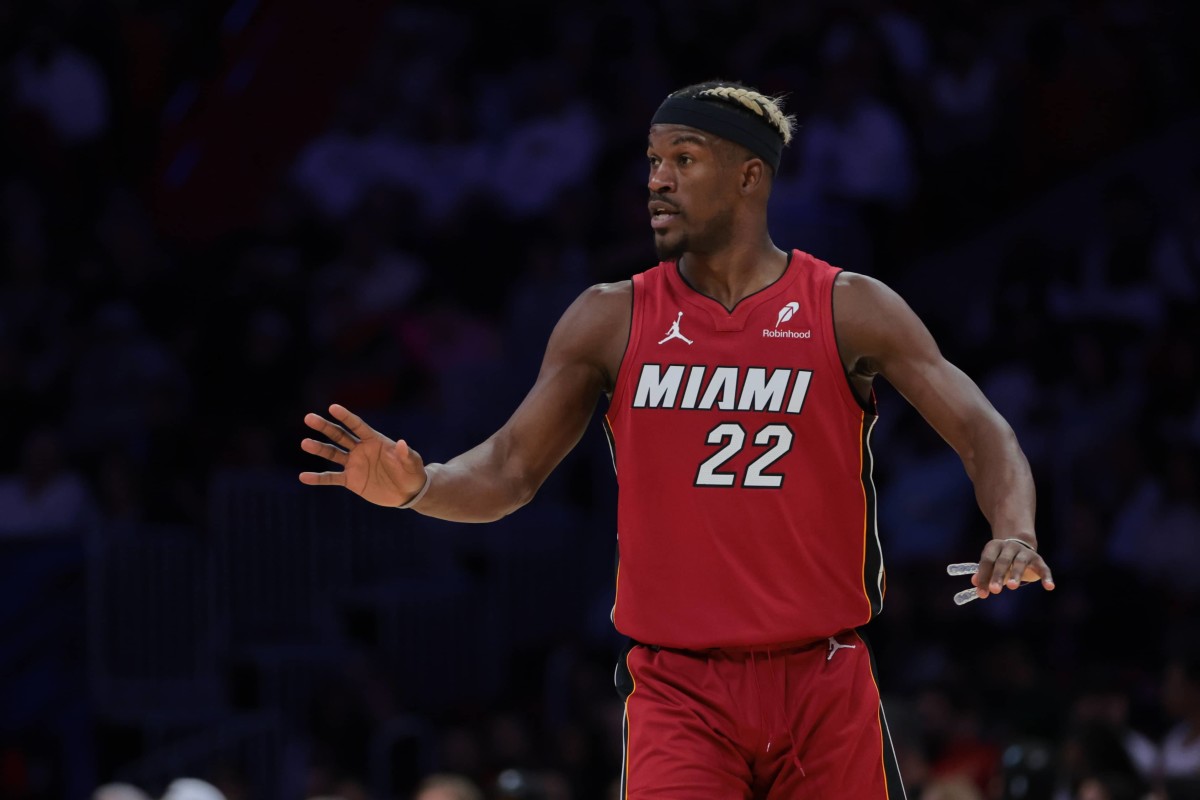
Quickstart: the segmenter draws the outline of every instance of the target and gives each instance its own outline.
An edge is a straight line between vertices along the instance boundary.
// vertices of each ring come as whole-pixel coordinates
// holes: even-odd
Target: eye
[[[661,159],[656,156],[649,156],[647,157],[650,167],[657,167],[661,163]]]
[[[692,156],[688,154],[683,154],[678,157],[677,161],[681,165],[686,165],[692,163],[694,160]]]

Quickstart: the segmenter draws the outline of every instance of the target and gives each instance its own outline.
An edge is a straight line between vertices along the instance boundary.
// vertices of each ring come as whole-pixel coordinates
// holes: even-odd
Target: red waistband
[[[828,647],[829,639],[850,635],[857,637],[857,632],[850,628],[828,636],[791,642],[730,646],[721,646],[706,648],[686,648],[636,643],[656,651],[661,650],[671,652],[709,657],[716,655],[743,656],[747,657],[758,654],[784,654],[816,648]]]

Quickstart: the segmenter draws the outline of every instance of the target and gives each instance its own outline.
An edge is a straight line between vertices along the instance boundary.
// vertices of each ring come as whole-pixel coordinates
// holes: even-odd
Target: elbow
[[[511,503],[502,516],[507,516],[519,510],[532,501],[541,485],[529,479],[517,481],[514,487]]]
[[[532,501],[539,488],[538,484],[530,480],[523,478],[513,480],[505,493],[505,502],[490,513],[479,518],[477,522],[493,522],[498,521],[514,513]]]

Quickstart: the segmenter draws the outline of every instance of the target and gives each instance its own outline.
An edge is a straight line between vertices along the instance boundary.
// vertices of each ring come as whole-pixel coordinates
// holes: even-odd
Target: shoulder
[[[619,281],[594,284],[586,289],[581,296],[597,298],[599,302],[612,301],[615,297],[628,301],[632,296],[634,282],[630,279]]]
[[[900,353],[920,353],[931,354],[937,349],[927,329],[906,301],[893,289],[882,281],[863,274],[841,271],[834,281],[833,304],[835,333],[846,362],[854,363],[863,358],[886,359]]]
[[[625,280],[616,282],[594,284],[583,291],[568,310],[568,313],[602,325],[608,322],[618,322],[622,319],[629,319],[633,295],[633,280]]]
[[[885,283],[869,276],[841,269],[837,274],[834,281],[835,302],[847,306],[860,307],[870,311],[892,302],[903,302],[899,295]]]
[[[551,338],[550,352],[565,361],[584,362],[597,367],[604,377],[606,387],[612,386],[629,337],[632,315],[633,281],[624,281],[595,284],[584,290],[566,310],[559,321]]]
[[[844,322],[877,327],[890,325],[901,321],[908,322],[915,320],[915,313],[905,299],[892,287],[880,280],[866,275],[843,270],[835,277],[833,297],[835,316],[841,317]]]

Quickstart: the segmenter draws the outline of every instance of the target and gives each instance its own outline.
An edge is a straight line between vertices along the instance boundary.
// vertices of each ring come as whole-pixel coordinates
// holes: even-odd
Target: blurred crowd
[[[775,242],[900,285],[923,257],[962,245],[1067,182],[1200,112],[1199,11],[1188,0],[1022,0],[637,3],[505,5],[164,0],[0,2],[0,442],[0,537],[27,537],[114,522],[179,526],[205,536],[211,480],[226,469],[289,473],[312,467],[298,451],[302,414],[339,401],[385,430],[390,419],[432,419],[429,431],[391,431],[438,459],[472,445],[500,424],[531,382],[557,314],[588,284],[627,277],[655,263],[644,210],[644,135],[651,112],[672,88],[714,77],[739,79],[781,93],[802,127],[775,180],[771,224]],[[930,321],[946,353],[976,379],[1016,430],[1038,477],[1040,538],[1059,587],[955,608],[943,565],[968,558],[988,534],[958,459],[884,386],[876,451],[889,599],[873,633],[894,737],[914,800],[1131,800],[1200,797],[1200,572],[1194,572],[1200,523],[1200,149],[1183,162],[1165,157],[1153,176],[1126,171],[1107,180],[1083,235],[1068,243],[1028,234],[1006,239],[991,297],[968,331]],[[415,800],[610,799],[620,767],[621,708],[609,680],[616,649],[555,641],[530,657],[538,675],[553,654],[571,653],[567,711],[549,723],[538,687],[515,687],[504,707],[437,719],[437,770],[412,768],[405,792]],[[350,679],[313,703],[307,796],[377,800],[355,748],[378,726],[371,686]],[[0,798],[41,798],[17,747],[0,760]],[[547,488],[585,510],[608,496],[563,481]],[[234,771],[209,777],[230,800],[255,800]],[[954,302],[931,287],[912,287],[911,303]]]

